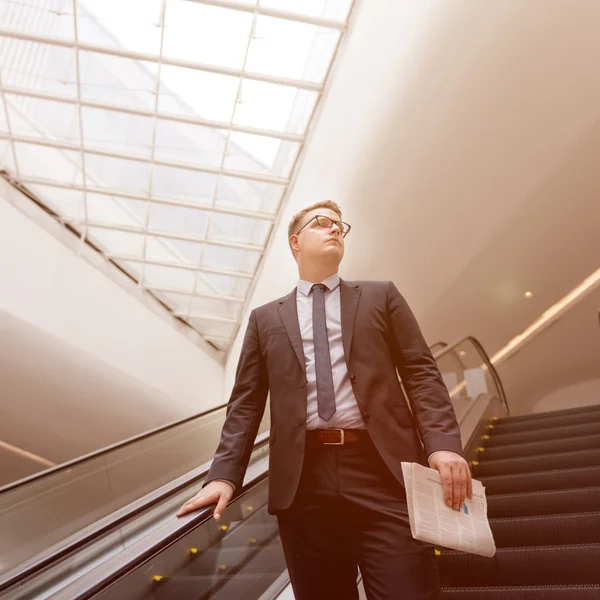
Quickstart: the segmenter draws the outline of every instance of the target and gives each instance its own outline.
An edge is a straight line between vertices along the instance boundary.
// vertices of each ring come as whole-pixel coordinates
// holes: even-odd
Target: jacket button
[[[370,419],[370,413],[367,412],[363,414],[363,418],[366,424]]]
[[[350,380],[351,383],[354,384],[356,383],[356,377],[355,375],[351,375]]]

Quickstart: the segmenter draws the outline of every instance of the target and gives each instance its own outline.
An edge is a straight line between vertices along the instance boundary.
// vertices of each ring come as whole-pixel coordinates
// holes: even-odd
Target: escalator
[[[435,357],[451,395],[463,437],[465,456],[470,460],[474,474],[487,488],[490,518],[499,551],[492,560],[442,549],[438,557],[444,597],[455,600],[578,599],[600,598],[600,506],[600,407],[508,418],[505,399],[500,380],[480,345],[471,337],[442,348]],[[64,549],[29,568],[26,575],[6,586],[0,574],[0,599],[22,600],[147,599],[269,599],[291,595],[275,518],[267,514],[268,433],[265,425],[257,441],[243,486],[218,524],[211,517],[210,507],[177,520],[174,515],[179,505],[199,487],[208,465],[180,477],[116,512],[104,517],[104,532],[96,536],[90,534],[83,543]]]
[[[494,560],[442,549],[438,556],[444,598],[460,600],[598,600],[600,595],[600,410],[597,406],[500,419],[491,423],[483,435],[472,468],[473,475],[485,485],[488,502],[488,516],[498,550]]]

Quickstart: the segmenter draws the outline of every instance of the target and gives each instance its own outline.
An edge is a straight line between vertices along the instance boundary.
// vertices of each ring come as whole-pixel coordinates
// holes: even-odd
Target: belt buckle
[[[328,429],[324,431],[339,431],[340,433],[340,442],[323,442],[323,445],[332,445],[339,446],[344,445],[345,441],[344,429],[332,428],[333,429]]]

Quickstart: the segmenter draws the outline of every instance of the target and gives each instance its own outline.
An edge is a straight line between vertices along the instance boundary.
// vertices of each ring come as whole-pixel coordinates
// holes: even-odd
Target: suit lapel
[[[361,294],[360,286],[357,284],[348,283],[340,279],[341,324],[344,353],[346,364],[349,365],[349,360],[355,321],[359,301]]]
[[[304,373],[306,369],[305,360],[298,317],[296,298],[296,288],[283,300],[279,303],[279,313],[288,335],[291,344],[299,361]]]

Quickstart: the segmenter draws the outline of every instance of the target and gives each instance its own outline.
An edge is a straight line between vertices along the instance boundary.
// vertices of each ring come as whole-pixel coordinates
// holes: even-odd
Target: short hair
[[[288,226],[288,245],[289,243],[289,239],[295,232],[300,222],[305,215],[311,211],[320,208],[326,208],[335,212],[339,215],[340,221],[342,218],[342,212],[340,206],[332,200],[325,200],[323,201],[319,201],[306,207],[293,216]],[[294,255],[294,251],[290,243],[290,248]]]

